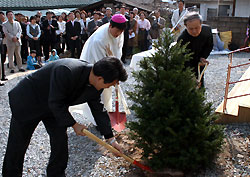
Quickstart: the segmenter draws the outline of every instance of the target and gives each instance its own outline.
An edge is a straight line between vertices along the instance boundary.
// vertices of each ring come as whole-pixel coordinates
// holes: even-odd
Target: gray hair
[[[197,20],[197,19],[200,20],[201,24],[202,22],[202,17],[199,13],[195,12],[189,12],[184,18],[184,24],[186,25],[188,21]]]

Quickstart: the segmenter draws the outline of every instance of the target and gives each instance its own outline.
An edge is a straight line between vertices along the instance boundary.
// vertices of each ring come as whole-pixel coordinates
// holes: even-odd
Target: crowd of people
[[[160,16],[160,11],[154,11],[148,15],[147,13],[143,11],[139,12],[137,8],[130,9],[124,6],[122,6],[113,11],[110,7],[102,8],[98,11],[91,12],[87,12],[83,10],[76,10],[67,14],[64,12],[57,16],[51,11],[47,11],[44,17],[39,10],[34,16],[27,17],[20,13],[15,14],[11,11],[7,11],[6,14],[0,11],[0,18],[1,60],[3,65],[6,59],[6,54],[8,53],[9,64],[8,65],[11,73],[15,73],[15,65],[17,65],[18,71],[23,72],[25,71],[22,65],[26,63],[29,53],[36,51],[36,61],[40,64],[44,61],[48,61],[52,50],[56,49],[58,56],[66,51],[64,50],[70,50],[72,58],[80,58],[81,51],[88,38],[101,26],[110,22],[113,14],[121,14],[125,16],[127,20],[127,26],[124,32],[123,54],[121,60],[125,63],[127,58],[132,56],[134,47],[138,47],[141,52],[149,49],[153,40],[158,38],[162,30],[165,26],[165,19]],[[1,79],[4,80],[6,79],[3,69]],[[14,37],[17,39],[12,39]]]

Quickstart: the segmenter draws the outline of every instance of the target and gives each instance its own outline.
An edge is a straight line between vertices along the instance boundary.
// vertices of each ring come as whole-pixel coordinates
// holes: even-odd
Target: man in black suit
[[[58,24],[56,20],[52,20],[52,17],[53,13],[49,11],[47,12],[46,13],[46,17],[47,19],[43,21],[42,25],[42,29],[44,33],[43,50],[45,56],[45,60],[48,60],[49,58],[49,50],[51,46],[51,50],[55,48],[56,44],[56,30],[58,30],[59,29]]]
[[[103,24],[101,20],[99,20],[100,12],[96,11],[95,11],[93,15],[93,19],[89,21],[87,29],[88,33],[89,31],[89,36],[91,35]]]
[[[69,44],[70,49],[71,53],[71,58],[75,58],[75,47],[77,50],[77,56],[78,60],[80,58],[81,50],[81,46],[80,39],[79,39],[81,31],[81,27],[80,23],[75,20],[75,16],[73,12],[72,12],[67,16],[69,16],[69,20],[71,20],[66,23],[66,33]]]
[[[87,65],[84,61],[67,58],[55,61],[43,67],[37,71],[29,75],[19,82],[18,85],[9,92],[10,107],[12,112],[8,142],[2,170],[3,177],[12,177],[21,176],[22,172],[24,156],[32,135],[39,122],[42,121],[50,137],[51,150],[51,154],[47,169],[47,177],[61,177],[65,176],[65,170],[67,166],[68,156],[67,132],[67,127],[72,127],[77,135],[85,135],[81,130],[88,128],[83,125],[77,123],[68,110],[69,106],[75,105],[87,102],[91,109],[100,132],[111,145],[121,151],[121,147],[116,142],[112,131],[109,117],[100,100],[100,96],[104,88],[107,88],[116,84],[120,81],[126,81],[127,77],[127,73],[119,59],[112,57],[106,57],[92,65]]]

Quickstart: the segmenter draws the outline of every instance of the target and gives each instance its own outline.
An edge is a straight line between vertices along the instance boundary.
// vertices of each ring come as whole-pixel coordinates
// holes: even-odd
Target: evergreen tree
[[[182,46],[178,43],[170,48],[170,44],[174,41],[168,29],[154,46],[158,50],[153,56],[143,59],[140,63],[141,70],[133,73],[136,82],[134,90],[128,93],[130,98],[135,102],[131,109],[135,111],[138,121],[132,122],[128,124],[131,131],[132,138],[136,140],[136,145],[144,150],[143,154],[149,166],[156,170],[162,170],[165,168],[170,168],[185,171],[194,171],[201,167],[206,167],[212,164],[220,151],[223,143],[223,139],[224,135],[222,126],[213,124],[213,121],[218,117],[212,112],[211,103],[206,102],[204,89],[197,89],[197,83],[194,75],[190,68],[185,68],[184,63],[191,59],[191,54],[187,54],[186,45]]]

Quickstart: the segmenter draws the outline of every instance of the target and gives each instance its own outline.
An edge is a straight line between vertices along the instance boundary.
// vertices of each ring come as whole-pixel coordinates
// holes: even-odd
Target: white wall
[[[238,17],[249,17],[250,15],[250,0],[237,0],[236,3],[235,16]]]

